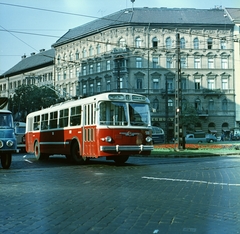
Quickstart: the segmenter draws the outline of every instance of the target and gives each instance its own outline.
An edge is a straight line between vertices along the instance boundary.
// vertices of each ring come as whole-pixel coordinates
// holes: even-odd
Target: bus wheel
[[[48,159],[49,155],[44,154],[40,152],[40,148],[39,143],[40,142],[36,141],[34,147],[34,153],[37,160],[44,161]]]
[[[82,164],[86,161],[84,159],[80,154],[79,145],[77,141],[75,141],[72,143],[71,152],[71,158],[74,163],[78,164]]]
[[[10,166],[12,161],[12,157],[11,153],[6,153],[2,155],[1,158],[1,162],[2,166],[4,169],[8,169]]]
[[[128,160],[129,156],[118,156],[114,157],[114,159],[115,163],[119,165],[123,164]]]

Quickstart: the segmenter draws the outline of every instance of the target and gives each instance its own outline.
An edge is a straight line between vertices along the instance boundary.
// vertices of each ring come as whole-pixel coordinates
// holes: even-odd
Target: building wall
[[[152,107],[152,124],[159,125],[165,129],[166,123],[166,118],[169,120],[170,132],[173,125],[174,113],[175,113],[174,102],[175,75],[177,67],[176,62],[176,32],[180,33],[180,39],[184,38],[185,42],[181,44],[180,55],[186,59],[182,61],[182,66],[181,70],[182,76],[183,98],[197,108],[201,121],[201,129],[206,132],[213,129],[209,127],[210,122],[215,124],[215,129],[219,136],[224,131],[235,125],[235,95],[233,51],[233,41],[231,40],[233,33],[230,29],[220,28],[183,28],[173,29],[153,28],[140,25],[110,29],[55,48],[57,64],[55,69],[56,85],[64,89],[69,93],[71,89],[73,94],[85,96],[92,95],[101,92],[118,90],[141,93],[149,97]],[[194,47],[194,38],[198,38],[199,45],[198,48]],[[171,46],[168,48],[166,40],[171,37]],[[196,68],[197,58],[200,63],[199,68]],[[166,117],[166,104],[169,105],[168,110],[168,114]],[[168,82],[167,95],[166,92],[166,80]],[[208,38],[212,38],[212,42],[208,42]],[[110,68],[106,66],[110,62]],[[195,83],[199,82],[199,86]]]

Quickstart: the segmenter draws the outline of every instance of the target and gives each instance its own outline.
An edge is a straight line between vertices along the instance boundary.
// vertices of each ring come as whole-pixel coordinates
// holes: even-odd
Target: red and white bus
[[[136,94],[126,93],[104,93],[82,99],[69,101],[52,106],[48,108],[31,113],[27,116],[26,125],[26,133],[25,137],[26,143],[26,151],[34,154],[38,160],[43,160],[54,154],[62,154],[72,161],[79,164],[83,163],[86,159],[91,158],[105,157],[113,160],[117,163],[122,163],[126,162],[129,156],[138,154],[149,155],[153,149],[149,105],[149,100],[144,96]]]

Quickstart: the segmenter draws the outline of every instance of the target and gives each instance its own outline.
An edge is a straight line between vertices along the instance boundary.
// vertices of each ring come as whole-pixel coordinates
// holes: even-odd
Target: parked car
[[[14,122],[15,133],[17,142],[17,149],[20,151],[25,151],[25,137],[26,123],[22,122]]]
[[[164,143],[165,137],[164,130],[162,128],[154,126],[152,126],[152,134],[153,144]]]
[[[217,137],[214,135],[210,134],[206,134],[206,140],[208,143],[217,142]]]

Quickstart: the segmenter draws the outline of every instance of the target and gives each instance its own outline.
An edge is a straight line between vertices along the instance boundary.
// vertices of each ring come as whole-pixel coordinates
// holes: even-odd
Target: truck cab
[[[2,166],[4,169],[8,169],[10,167],[12,159],[12,153],[15,153],[16,151],[17,145],[15,135],[13,120],[12,113],[8,110],[0,110],[0,157]]]

